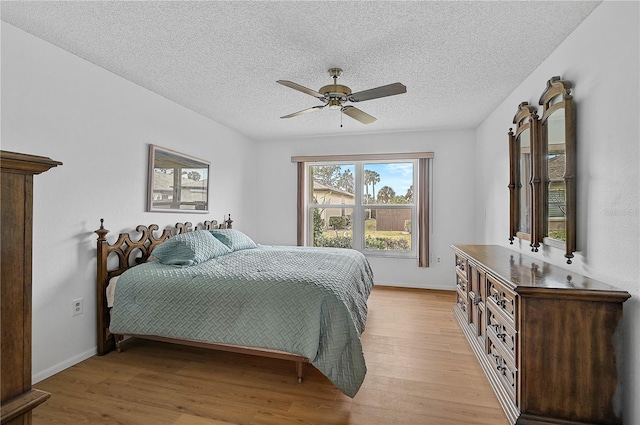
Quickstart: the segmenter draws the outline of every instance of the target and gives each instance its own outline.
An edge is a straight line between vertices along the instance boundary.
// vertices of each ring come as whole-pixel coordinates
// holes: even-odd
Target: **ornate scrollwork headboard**
[[[175,231],[169,228],[165,228],[158,237],[154,232],[159,231],[159,226],[155,224],[147,225],[137,225],[136,230],[140,235],[134,240],[129,233],[120,233],[118,238],[112,245],[107,241],[106,237],[109,232],[104,226],[104,219],[100,219],[100,229],[94,232],[98,234],[97,245],[97,351],[99,356],[115,349],[115,341],[113,336],[109,331],[110,316],[106,296],[106,289],[111,279],[120,275],[129,268],[147,261],[154,248],[173,235],[182,234],[194,230],[210,230],[218,228],[217,220],[206,221],[192,229],[192,222],[178,223],[174,226]],[[110,258],[117,258],[117,264],[110,262]]]

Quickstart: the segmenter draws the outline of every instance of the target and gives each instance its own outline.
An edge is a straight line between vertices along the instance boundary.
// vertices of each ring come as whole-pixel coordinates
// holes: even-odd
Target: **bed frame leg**
[[[122,350],[121,344],[122,344],[124,337],[123,335],[114,335],[115,343],[117,352],[120,353]]]
[[[303,379],[303,363],[299,361],[296,362],[296,367],[297,373],[298,383],[302,383]]]

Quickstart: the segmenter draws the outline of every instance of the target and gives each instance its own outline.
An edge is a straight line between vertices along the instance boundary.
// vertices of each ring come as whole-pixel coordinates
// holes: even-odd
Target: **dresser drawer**
[[[493,310],[496,306],[488,306],[486,310],[486,319],[487,333],[493,336],[495,341],[500,345],[503,350],[510,358],[515,365],[517,341],[518,335],[514,328],[498,314]]]
[[[494,307],[494,311],[495,311],[509,321],[509,323],[516,331],[516,294],[504,286],[494,277],[487,273],[486,275],[487,289],[487,305]]]
[[[462,273],[462,275],[466,277],[467,273],[468,264],[467,263],[467,258],[463,257],[458,254],[456,254],[455,259],[456,267],[456,271],[458,271]]]
[[[465,293],[468,291],[468,284],[466,276],[466,274],[464,275],[458,270],[456,268],[456,285],[457,289],[458,289]]]
[[[518,377],[518,370],[515,366],[510,358],[500,348],[500,343],[496,340],[494,335],[490,334],[487,340],[487,355],[493,370],[503,388],[504,388],[515,405],[517,403],[516,392]]]
[[[467,294],[460,291],[460,289],[456,289],[456,302],[458,307],[459,307],[467,316],[469,311],[468,306],[468,301]]]

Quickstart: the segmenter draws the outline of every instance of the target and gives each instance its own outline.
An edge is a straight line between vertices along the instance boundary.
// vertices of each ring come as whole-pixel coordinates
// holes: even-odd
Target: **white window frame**
[[[351,163],[355,161],[363,161],[368,162],[376,160],[391,161],[395,160],[418,159],[419,163],[418,178],[420,185],[420,191],[417,199],[418,223],[418,247],[418,267],[430,267],[430,245],[432,216],[432,186],[433,180],[432,172],[434,152],[397,152],[395,153],[360,154],[321,155],[309,156],[291,156],[291,162],[296,163],[297,171],[297,199],[296,204],[297,226],[296,237],[298,246],[303,246],[307,244],[307,217],[308,211],[306,207],[308,181],[307,164],[311,162],[338,162]]]
[[[362,159],[354,161],[318,161],[305,163],[305,169],[307,185],[305,197],[305,226],[306,234],[305,243],[307,247],[312,240],[313,227],[311,221],[314,208],[325,208],[352,209],[352,248],[361,252],[367,256],[395,258],[416,259],[418,255],[418,211],[417,206],[420,193],[418,174],[418,159]],[[388,164],[391,163],[411,163],[413,167],[413,185],[414,199],[412,204],[363,204],[364,190],[364,173],[365,165],[372,164]],[[365,248],[365,228],[364,215],[366,209],[411,209],[411,247],[410,251],[386,250],[373,250]],[[354,166],[354,204],[324,204],[312,203],[313,183],[310,173],[311,167],[316,166],[330,166],[328,165]]]

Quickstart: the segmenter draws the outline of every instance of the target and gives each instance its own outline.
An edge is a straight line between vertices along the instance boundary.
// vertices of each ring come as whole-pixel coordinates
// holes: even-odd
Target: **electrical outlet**
[[[436,263],[440,263],[441,261],[441,257],[437,256],[439,257],[436,257]]]
[[[80,298],[78,299],[72,300],[72,316],[76,316],[82,314],[83,312],[83,300],[84,299]]]

